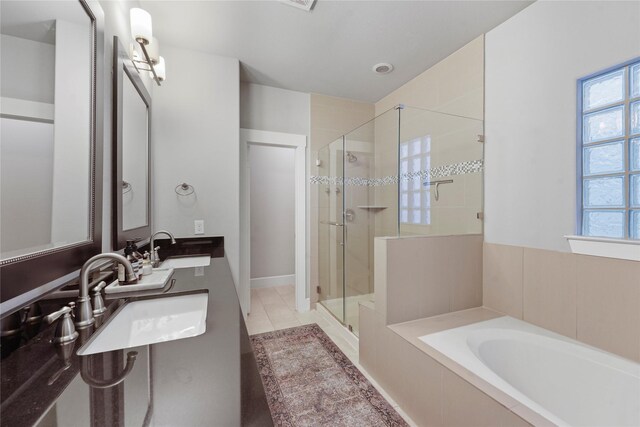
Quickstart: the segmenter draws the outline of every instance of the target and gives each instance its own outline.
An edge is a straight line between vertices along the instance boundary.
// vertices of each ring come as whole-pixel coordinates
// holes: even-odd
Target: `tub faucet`
[[[168,236],[171,240],[171,245],[176,243],[174,236],[168,231],[164,230],[160,230],[156,232],[151,236],[150,246],[151,258],[152,267],[155,268],[159,267],[161,261],[159,255],[157,251],[160,248],[155,246],[155,237],[160,234],[164,234]]]
[[[89,275],[91,267],[97,262],[104,259],[109,259],[118,262],[124,266],[126,271],[127,281],[134,282],[138,280],[131,264],[124,256],[116,253],[103,253],[94,256],[85,262],[80,273],[80,284],[79,295],[75,309],[75,324],[78,329],[86,328],[92,325],[95,321],[89,293]]]

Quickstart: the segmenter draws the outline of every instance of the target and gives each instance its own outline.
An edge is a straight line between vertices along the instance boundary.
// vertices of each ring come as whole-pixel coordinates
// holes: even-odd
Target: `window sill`
[[[572,253],[587,255],[604,257],[628,260],[636,261],[640,261],[640,241],[634,240],[628,240],[570,235],[564,237],[568,240]]]

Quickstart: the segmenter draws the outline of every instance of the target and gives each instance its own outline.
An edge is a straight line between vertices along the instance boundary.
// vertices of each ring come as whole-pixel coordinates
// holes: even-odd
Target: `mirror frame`
[[[90,180],[91,200],[89,220],[89,236],[86,241],[36,252],[0,261],[0,301],[2,305],[2,317],[14,310],[14,302],[4,303],[22,295],[21,301],[16,300],[15,304],[25,304],[47,292],[58,288],[74,278],[70,276],[76,273],[86,260],[102,251],[102,212],[103,180],[103,126],[104,112],[103,108],[104,64],[104,13],[98,0],[77,0],[90,19],[91,30],[92,60],[91,102],[90,135]],[[46,288],[38,289],[48,284]]]
[[[144,240],[149,238],[151,234],[151,189],[152,167],[151,163],[152,139],[151,128],[152,112],[151,97],[129,55],[117,36],[114,36],[113,45],[114,49],[113,92],[113,139],[112,188],[113,250],[119,250],[125,248],[127,239]],[[147,107],[148,114],[147,121],[147,134],[148,138],[147,157],[147,223],[143,226],[123,231],[123,199],[122,195],[123,165],[123,82],[125,78],[129,78],[136,90]]]

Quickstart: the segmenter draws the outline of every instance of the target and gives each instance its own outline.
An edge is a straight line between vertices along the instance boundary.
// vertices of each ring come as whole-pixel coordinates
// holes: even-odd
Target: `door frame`
[[[306,135],[284,133],[240,128],[240,279],[240,299],[243,313],[246,317],[250,310],[250,211],[250,176],[248,150],[250,145],[258,145],[291,148],[295,148],[295,170],[294,174],[295,194],[294,232],[295,236],[295,300],[297,312],[307,312],[310,307],[310,300],[307,296],[308,285],[306,255],[307,240],[306,223],[307,184],[306,175],[306,155],[307,139]]]

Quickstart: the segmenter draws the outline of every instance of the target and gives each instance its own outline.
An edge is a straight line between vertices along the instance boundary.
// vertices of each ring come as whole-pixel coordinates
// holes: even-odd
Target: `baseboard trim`
[[[275,276],[256,278],[250,279],[250,288],[265,288],[278,286],[289,285],[295,285],[296,281],[296,277],[294,273],[290,275]]]

